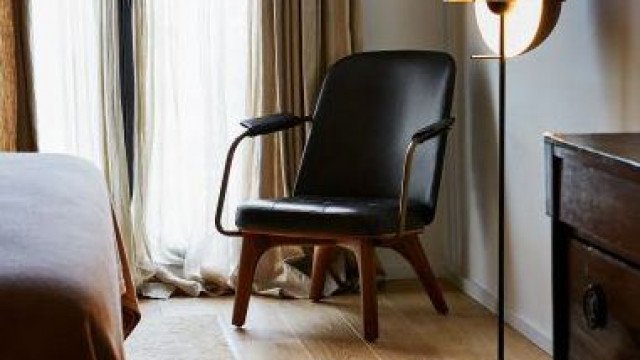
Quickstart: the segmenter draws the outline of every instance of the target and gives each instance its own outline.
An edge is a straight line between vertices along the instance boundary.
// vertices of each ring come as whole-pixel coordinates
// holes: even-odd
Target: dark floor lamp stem
[[[499,360],[504,360],[504,327],[505,323],[504,278],[504,253],[505,247],[504,218],[505,206],[504,202],[505,182],[505,139],[506,97],[506,65],[505,42],[505,16],[503,12],[500,16],[500,40],[499,63],[499,142],[499,155],[498,204],[498,291],[498,347],[497,351]]]

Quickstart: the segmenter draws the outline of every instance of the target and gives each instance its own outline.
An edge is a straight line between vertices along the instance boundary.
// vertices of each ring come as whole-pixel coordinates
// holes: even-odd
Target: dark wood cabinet
[[[550,134],[545,137],[545,146],[547,173],[547,213],[553,218],[553,259],[554,359],[595,360],[640,359],[640,134],[612,134],[562,135]]]

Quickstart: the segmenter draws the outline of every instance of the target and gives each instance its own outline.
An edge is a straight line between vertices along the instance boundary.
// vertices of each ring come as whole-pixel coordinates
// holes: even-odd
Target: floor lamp
[[[498,303],[498,359],[504,360],[504,333],[505,317],[504,286],[504,246],[505,242],[504,233],[505,145],[506,96],[506,63],[508,58],[520,55],[532,50],[541,44],[551,33],[559,18],[563,0],[443,0],[449,3],[467,3],[474,2],[477,23],[484,41],[495,54],[473,56],[472,59],[489,60],[497,60],[499,64],[499,112],[498,116],[499,128],[499,169],[498,192]]]

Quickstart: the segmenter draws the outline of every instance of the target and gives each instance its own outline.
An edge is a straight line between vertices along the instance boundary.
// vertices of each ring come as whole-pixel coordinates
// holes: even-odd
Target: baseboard
[[[508,309],[505,314],[507,323],[548,354],[552,354],[552,337],[534,326],[524,319]],[[494,313],[496,313],[496,308],[497,300],[495,296],[488,291],[482,286],[473,281],[454,275],[449,274],[447,278],[462,291]]]

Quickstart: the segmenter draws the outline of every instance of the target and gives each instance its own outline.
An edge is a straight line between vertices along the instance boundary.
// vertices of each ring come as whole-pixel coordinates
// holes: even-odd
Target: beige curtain
[[[257,0],[253,15],[251,71],[251,113],[256,116],[284,112],[299,115],[308,115],[312,113],[318,88],[328,67],[341,58],[361,49],[360,23],[360,0]],[[260,196],[272,197],[289,195],[292,189],[305,140],[305,129],[299,128],[262,139]]]
[[[29,51],[27,46],[28,38],[28,27],[26,2],[19,0],[0,0],[0,151],[36,151],[35,132],[33,124],[31,70]]]
[[[361,13],[359,0],[256,0],[253,5],[251,23],[250,114],[256,116],[278,113],[289,113],[297,115],[310,115],[313,111],[318,89],[326,71],[335,61],[361,49],[360,23]],[[260,149],[260,196],[266,198],[287,196],[291,194],[306,138],[306,129],[301,127],[261,138]],[[296,296],[307,296],[309,278],[290,268],[304,269],[309,267],[309,251],[298,247],[283,247],[269,251],[261,260],[256,277],[257,290],[268,288],[270,283],[267,279],[286,274],[299,274],[286,279],[290,293]],[[338,284],[334,283],[324,289],[328,292],[336,289]],[[339,272],[344,274],[344,267]]]

